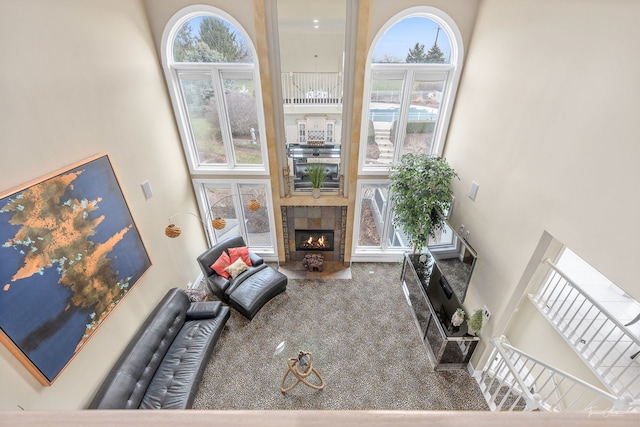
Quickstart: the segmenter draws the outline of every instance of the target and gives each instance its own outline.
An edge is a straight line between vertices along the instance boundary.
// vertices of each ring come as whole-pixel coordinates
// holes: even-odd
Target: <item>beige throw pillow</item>
[[[235,279],[241,272],[245,271],[248,267],[246,263],[240,258],[239,257],[236,261],[224,269],[224,270],[228,272],[232,278],[233,279]]]

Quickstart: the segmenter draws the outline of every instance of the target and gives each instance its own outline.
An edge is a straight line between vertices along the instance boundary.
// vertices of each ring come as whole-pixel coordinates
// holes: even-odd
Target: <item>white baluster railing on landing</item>
[[[307,72],[286,72],[281,74],[283,98],[285,104],[294,105],[300,104],[303,105],[308,104],[312,105],[317,104],[342,104],[343,88],[343,77],[341,72],[321,72],[317,73]]]
[[[553,412],[570,411],[582,411],[613,412],[630,410],[634,404],[630,398],[619,398],[569,374],[547,364],[510,345],[504,336],[491,339],[494,348],[485,367],[477,381],[492,411],[524,411],[541,410]]]
[[[640,346],[640,339],[632,333],[605,308],[573,281],[559,268],[548,259],[544,262],[550,270],[546,281],[537,294],[529,296],[533,303],[611,392],[618,396],[627,395],[636,400],[640,399],[640,360],[636,360]]]

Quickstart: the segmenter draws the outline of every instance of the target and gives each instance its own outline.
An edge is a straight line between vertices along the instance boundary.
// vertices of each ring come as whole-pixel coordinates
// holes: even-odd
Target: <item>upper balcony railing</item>
[[[343,77],[342,73],[338,72],[333,73],[329,72],[316,73],[308,72],[290,72],[281,74],[283,97],[283,101],[285,105],[319,105],[342,104],[343,90]]]
[[[619,398],[569,374],[557,369],[510,345],[504,336],[491,339],[494,348],[485,367],[477,381],[492,411],[523,411],[542,410],[552,412],[577,411],[607,412],[636,411],[638,402],[632,401],[630,397]]]
[[[547,319],[611,392],[618,396],[629,396],[635,399],[640,399],[640,365],[637,359],[640,348],[640,339],[636,336],[611,313],[577,284],[573,281],[549,259],[544,262],[549,269],[548,277],[545,283],[535,295],[530,295],[530,299]]]

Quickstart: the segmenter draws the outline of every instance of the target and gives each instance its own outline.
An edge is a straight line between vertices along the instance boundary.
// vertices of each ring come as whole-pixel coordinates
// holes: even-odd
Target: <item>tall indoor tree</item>
[[[445,223],[445,212],[449,209],[454,196],[449,184],[458,175],[444,158],[425,154],[404,154],[399,162],[391,167],[389,190],[394,212],[394,226],[401,228],[408,239],[413,248],[413,253],[420,252],[427,244],[429,237],[435,237],[436,231],[442,229]]]

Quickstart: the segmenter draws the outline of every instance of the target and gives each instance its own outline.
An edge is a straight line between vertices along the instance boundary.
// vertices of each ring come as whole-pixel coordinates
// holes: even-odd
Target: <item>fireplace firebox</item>
[[[300,230],[296,229],[295,233],[296,251],[334,251],[334,230]]]

